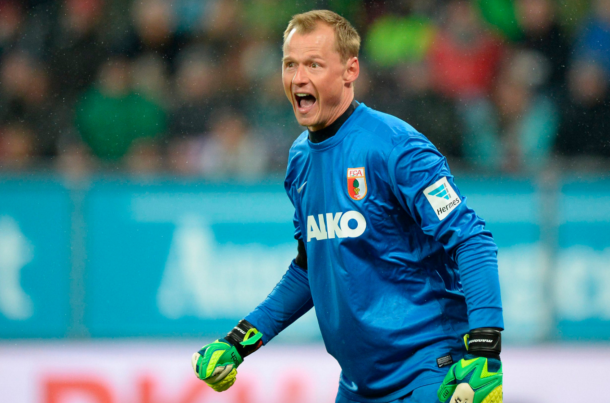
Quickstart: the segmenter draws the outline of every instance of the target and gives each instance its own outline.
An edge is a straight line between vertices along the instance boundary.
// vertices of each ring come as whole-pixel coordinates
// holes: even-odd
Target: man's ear
[[[347,60],[346,64],[346,68],[343,77],[345,83],[350,84],[354,82],[358,78],[360,70],[359,61],[357,57],[352,57]]]

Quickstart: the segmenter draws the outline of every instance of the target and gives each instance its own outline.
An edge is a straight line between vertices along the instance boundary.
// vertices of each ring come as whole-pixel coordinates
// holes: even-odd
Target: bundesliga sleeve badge
[[[348,168],[347,173],[347,183],[348,193],[351,198],[356,201],[361,200],[366,196],[367,192],[367,187],[365,175],[365,170],[363,166],[359,168]]]
[[[424,190],[424,194],[431,206],[434,210],[439,220],[443,220],[451,211],[461,203],[461,200],[458,196],[445,177],[444,177],[425,189]]]

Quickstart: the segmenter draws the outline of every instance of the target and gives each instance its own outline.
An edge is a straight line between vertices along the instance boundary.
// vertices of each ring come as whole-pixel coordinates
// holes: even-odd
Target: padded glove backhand
[[[198,378],[204,381],[217,392],[221,392],[226,390],[232,386],[235,382],[237,373],[236,368],[243,362],[244,358],[255,351],[262,346],[262,334],[247,321],[241,320],[238,324],[224,339],[220,339],[203,347],[197,352],[193,354],[191,361],[192,366]]]
[[[444,403],[450,398],[449,403],[502,403],[503,399],[502,384],[503,379],[502,366],[499,355],[501,351],[501,338],[500,331],[495,329],[476,329],[464,337],[468,353],[464,358],[452,366],[443,381],[438,391],[439,400]]]
[[[502,403],[502,365],[500,361],[496,359],[467,355],[465,358],[459,361],[451,367],[439,389],[438,394],[439,400],[443,403],[451,396],[450,403]]]
[[[239,354],[234,346],[233,346],[224,339],[220,339],[203,347],[197,352],[193,354],[191,362],[194,370],[199,379],[204,381],[215,390],[219,392],[226,390],[235,382],[237,373],[236,368],[243,362],[243,358]]]

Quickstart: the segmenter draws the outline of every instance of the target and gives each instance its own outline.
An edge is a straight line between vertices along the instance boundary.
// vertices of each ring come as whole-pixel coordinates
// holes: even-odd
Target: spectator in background
[[[107,58],[108,53],[100,34],[100,24],[103,14],[104,0],[65,0],[59,14],[59,20],[52,31],[47,59],[52,79],[54,92],[61,95],[56,98],[66,104],[66,108],[71,108],[77,96],[94,82],[100,65]]]
[[[299,12],[302,6],[296,2],[280,0],[248,0],[243,2],[243,11],[244,21],[250,35],[257,39],[267,39],[278,33],[283,32],[283,23],[293,15]],[[310,0],[309,3],[314,3]]]
[[[250,85],[250,91],[244,95],[246,101],[242,108],[254,132],[258,133],[266,140],[266,144],[270,147],[269,151],[270,159],[269,168],[278,173],[286,171],[287,151],[294,141],[295,135],[304,130],[294,119],[294,113],[290,104],[286,102],[286,97],[282,85],[277,79],[278,69],[278,63],[281,63],[282,56],[279,46],[268,41],[256,40],[246,44],[245,51],[241,54],[240,65],[241,73]]]
[[[141,56],[132,61],[131,65],[132,69],[132,85],[135,92],[145,97],[163,105],[165,107],[169,107],[169,101],[168,96],[169,90],[167,69],[165,63],[161,57],[153,53],[149,53]]]
[[[568,64],[570,49],[567,38],[556,20],[556,4],[551,0],[518,0],[516,4],[517,18],[523,33],[519,43],[521,47],[536,52],[541,59],[540,65],[545,71],[544,84],[554,90],[560,89],[565,81],[565,72]]]
[[[517,20],[515,6],[515,2],[520,0],[473,0],[483,21],[500,36],[509,41],[515,41],[519,39],[522,33]]]
[[[403,15],[387,14],[374,21],[371,25],[365,46],[365,50],[370,62],[379,67],[391,68],[401,63],[421,60],[426,56],[435,37],[437,31],[434,21],[423,15]]]
[[[415,3],[409,4],[402,2],[398,2],[390,5],[384,3],[383,7],[392,9],[389,13],[381,16],[372,22],[368,35],[364,42],[364,51],[371,67],[369,76],[372,83],[368,98],[362,99],[370,106],[377,109],[390,111],[398,99],[403,97],[397,93],[396,83],[394,77],[396,73],[395,68],[402,64],[422,61],[427,55],[435,37],[437,29],[434,21],[410,7],[415,7]]]
[[[183,173],[200,174],[212,180],[219,180],[234,179],[247,180],[259,179],[265,174],[268,161],[268,148],[250,131],[244,116],[233,110],[224,110],[217,113],[212,124],[211,134],[191,140],[189,148],[183,147],[182,151],[187,155],[173,155],[184,162],[177,161]]]
[[[199,45],[206,45],[209,49],[213,62],[218,65],[227,64],[227,61],[232,60],[241,48],[241,43],[243,40],[243,32],[234,28],[237,26],[244,26],[243,3],[230,0],[216,0],[209,8],[209,12],[204,15],[201,22],[202,26],[200,34],[194,38]]]
[[[238,2],[231,0],[216,0],[209,8],[209,14],[205,15],[202,24],[202,31],[200,35],[194,38],[196,45],[204,46],[214,65],[219,67],[216,71],[219,85],[217,94],[223,105],[232,105],[238,109],[245,99],[249,85],[242,71],[239,67],[242,54],[245,49],[245,45],[250,37],[249,33],[236,29],[236,26],[248,26],[244,20],[244,2]]]
[[[236,3],[242,3],[242,10],[245,26],[250,36],[256,39],[267,39],[283,32],[284,28],[284,22],[292,16],[298,13],[317,8],[328,8],[346,17],[353,17],[355,21],[359,21],[363,10],[363,1],[343,0],[301,0],[297,1],[275,0],[244,0]]]
[[[90,149],[93,155],[103,161],[110,162],[122,162],[123,158],[131,152],[135,152],[135,159],[141,154],[149,155],[154,145],[166,132],[166,114],[159,104],[136,93],[131,89],[130,64],[127,60],[115,57],[103,65],[100,74],[99,83],[84,94],[78,102],[76,110],[76,126],[84,142]],[[135,164],[141,166],[147,164]]]
[[[24,13],[20,4],[16,1],[0,1],[0,63],[4,55],[11,50],[12,50],[19,40],[24,29]]]
[[[594,60],[604,69],[607,75],[610,75],[610,0],[595,0],[593,3],[593,11],[577,37],[575,49],[575,60]]]
[[[210,127],[209,121],[215,107],[219,109],[218,89],[221,84],[215,67],[204,49],[196,46],[183,50],[179,56],[177,66],[176,76],[174,84],[175,91],[175,105],[170,115],[170,137],[175,138],[182,138],[203,135],[209,131]]]
[[[176,30],[179,35],[197,35],[202,27],[202,23],[205,15],[209,14],[214,2],[213,0],[172,0],[172,8],[174,12],[174,17]]]
[[[569,73],[569,101],[564,105],[561,124],[556,146],[557,151],[563,156],[579,158],[578,165],[586,167],[594,167],[601,157],[605,159],[606,167],[610,160],[610,96],[608,76],[600,65],[594,62],[582,60],[572,66]]]
[[[116,53],[122,54],[130,58],[136,58],[149,53],[157,55],[165,62],[170,72],[174,72],[174,64],[175,58],[183,44],[183,39],[177,35],[174,11],[170,2],[162,0],[139,0],[133,2],[132,10],[133,28],[113,46]]]
[[[19,122],[27,124],[27,129],[14,130],[10,133],[20,132],[27,133],[33,144],[30,150],[31,157],[53,156],[56,152],[55,144],[62,130],[62,126],[55,111],[55,105],[50,93],[50,85],[48,76],[42,64],[25,53],[15,51],[6,55],[0,68],[0,124]]]
[[[25,123],[13,122],[0,127],[0,169],[4,170],[15,171],[23,170],[31,167],[36,161],[34,158],[34,136],[32,131]]]
[[[46,115],[41,115],[39,119],[49,119],[55,123],[58,131],[57,140],[61,142],[77,137],[73,127],[74,107],[79,95],[94,83],[100,66],[109,54],[101,33],[101,25],[105,4],[104,0],[64,0],[55,4],[39,5],[33,9],[28,33],[29,43],[26,48],[31,52],[33,47],[42,47],[34,51],[45,58],[49,81],[50,100],[53,104],[53,109]]]
[[[555,105],[544,95],[536,93],[531,74],[537,60],[531,58],[529,53],[518,52],[509,55],[497,79],[491,99],[481,98],[465,105],[464,112],[466,127],[463,152],[465,156],[475,168],[488,173],[535,173],[546,166],[556,137],[558,121]]]
[[[296,135],[304,130],[294,119],[294,113],[291,106],[286,100],[286,96],[281,85],[278,81],[276,76],[269,76],[261,82],[252,95],[254,102],[246,103],[244,110],[254,131],[263,135],[269,150],[270,161],[268,166],[272,171],[285,173],[287,158],[287,152],[294,141]]]
[[[470,1],[452,0],[446,5],[445,12],[446,16],[440,32],[437,34],[431,49],[430,60],[434,87],[443,95],[450,98],[463,99],[468,99],[488,94],[501,58],[503,47],[500,41],[484,29]]]
[[[405,63],[395,69],[393,74],[394,80],[393,90],[385,95],[387,100],[384,106],[386,112],[406,121],[423,134],[446,156],[453,159],[460,159],[462,152],[462,135],[463,129],[461,121],[454,103],[435,92],[432,87],[429,66],[422,61],[417,63]]]

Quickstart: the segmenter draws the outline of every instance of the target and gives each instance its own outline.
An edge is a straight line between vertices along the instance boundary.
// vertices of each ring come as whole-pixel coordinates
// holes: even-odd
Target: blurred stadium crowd
[[[555,167],[573,170],[605,171],[610,165],[610,0],[476,0],[470,1],[412,0],[408,1],[342,0],[312,1],[247,0],[0,0],[0,168],[3,172],[56,170],[74,175],[112,171],[246,179],[284,172],[287,150],[300,131],[282,88],[280,77],[282,32],[292,14],[316,8],[330,8],[351,20],[364,38],[361,55],[362,71],[356,86],[357,100],[406,120],[427,136],[449,157],[454,168],[481,173],[533,174]]]

